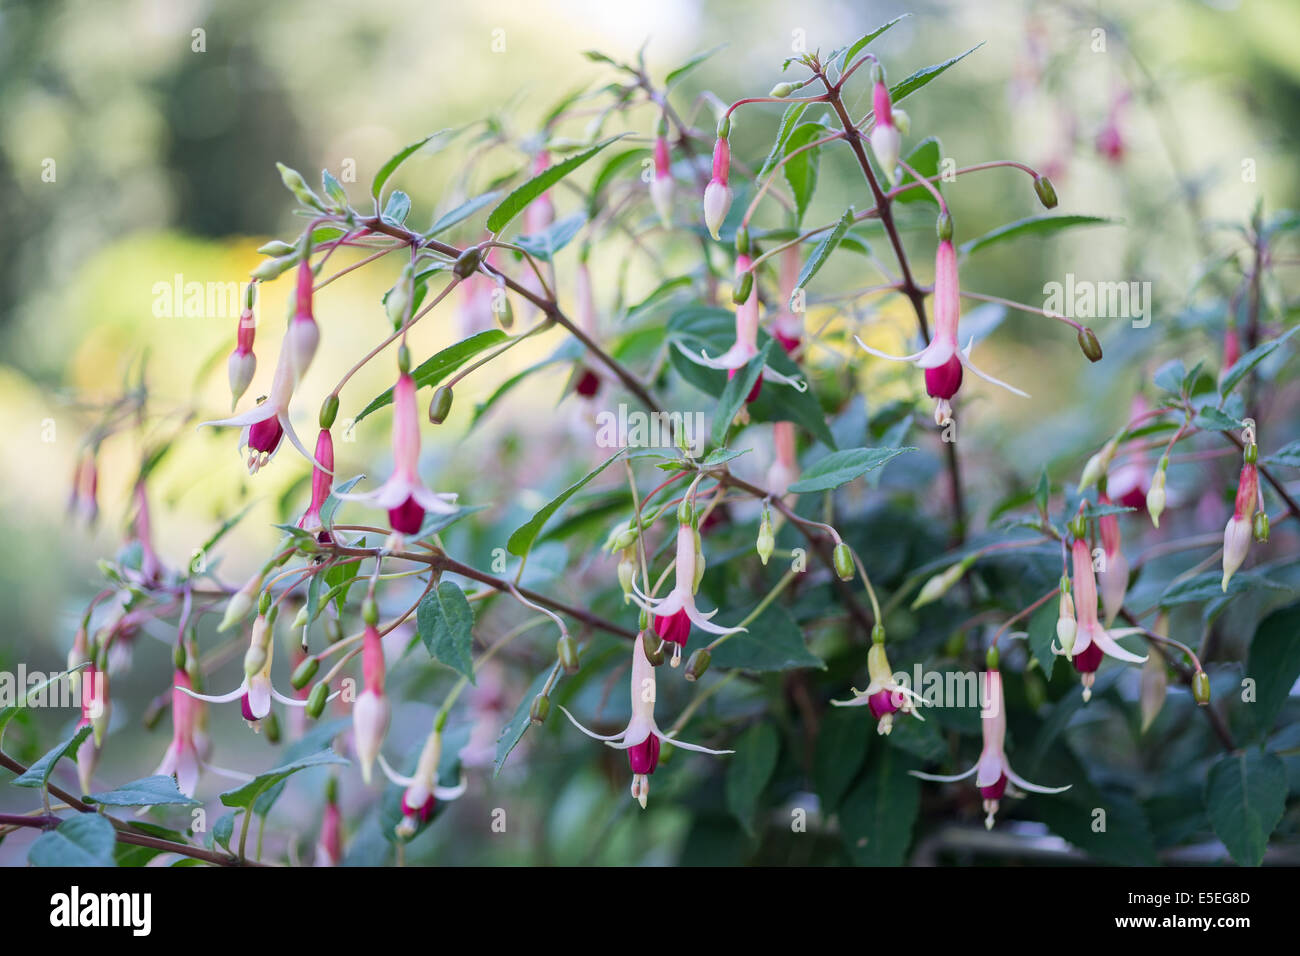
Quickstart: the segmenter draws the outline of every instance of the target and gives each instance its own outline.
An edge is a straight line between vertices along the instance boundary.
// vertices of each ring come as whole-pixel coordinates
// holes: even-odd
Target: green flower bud
[[[841,541],[835,547],[833,553],[833,564],[837,575],[843,581],[851,581],[856,573],[851,551],[847,543]]]
[[[261,263],[250,272],[251,277],[260,281],[270,281],[275,279],[291,268],[297,265],[299,258],[295,252],[287,255],[265,261]]]
[[[1086,537],[1087,529],[1087,520],[1081,511],[1073,517],[1067,524],[1067,528],[1072,536],[1078,541]]]
[[[743,304],[748,300],[753,290],[754,280],[752,271],[745,271],[739,278],[737,283],[733,289],[732,296],[733,303],[738,305]]]
[[[397,354],[397,360],[399,372],[404,375],[409,374],[411,361],[411,355],[409,347],[404,342],[399,348]]]
[[[789,96],[800,86],[790,82],[782,82],[775,85],[769,93],[768,96],[779,98],[785,98]]]
[[[1256,443],[1252,442],[1245,446],[1243,457],[1245,463],[1253,465],[1257,463],[1258,459],[1258,447]]]
[[[953,224],[951,216],[946,210],[939,215],[936,224],[936,232],[937,236],[940,241],[950,242],[953,237]]]
[[[711,662],[711,654],[706,648],[700,648],[694,652],[688,660],[684,674],[686,680],[693,682],[699,679],[707,670]]]
[[[294,195],[303,204],[321,211],[326,211],[325,205],[310,188],[302,176],[295,170],[281,163],[276,163],[284,184]]]
[[[303,659],[292,673],[290,683],[293,688],[299,690],[306,686],[313,679],[319,668],[319,659],[313,655]]]
[[[899,132],[901,136],[907,136],[910,132],[910,116],[906,111],[897,107],[891,107],[891,118],[894,126]]]
[[[986,668],[989,670],[997,670],[999,666],[999,653],[996,646],[990,646],[986,653]]]
[[[273,257],[281,257],[296,254],[296,247],[281,240],[272,240],[259,247],[257,251],[260,254]]]
[[[1193,696],[1199,706],[1206,706],[1210,703],[1211,697],[1211,690],[1209,676],[1202,670],[1197,670],[1193,677],[1192,684]]]
[[[1035,177],[1033,181],[1034,190],[1043,206],[1048,209],[1055,208],[1058,204],[1058,198],[1053,185],[1048,177],[1039,175]]]
[[[642,641],[642,645],[648,659],[652,665],[658,667],[664,663],[665,657],[664,644],[655,633],[644,626],[638,639]]]
[[[650,612],[643,608],[640,612],[638,618],[638,623],[639,629],[643,631],[647,630],[650,626],[651,617]]]
[[[250,676],[257,674],[265,666],[267,659],[267,652],[266,648],[260,645],[252,645],[246,652],[244,659],[244,669],[246,674]]]
[[[736,232],[735,245],[736,251],[738,255],[747,256],[751,255],[750,238],[749,233],[747,228],[743,226],[738,228]]]
[[[467,279],[477,271],[482,259],[482,252],[478,247],[472,246],[467,248],[462,252],[453,265],[453,273],[461,279]]]
[[[625,604],[629,603],[632,595],[637,568],[636,562],[629,556],[625,556],[620,562],[617,570],[618,578],[625,600]]]
[[[272,596],[269,590],[260,593],[258,600],[258,615],[263,616],[267,615],[270,609],[272,600]]]
[[[530,707],[530,722],[535,725],[540,725],[545,722],[550,710],[550,699],[544,694],[538,694],[533,700]]]
[[[1103,356],[1102,349],[1095,333],[1089,327],[1083,326],[1077,331],[1077,339],[1079,346],[1087,358],[1094,363],[1099,362]]]
[[[1253,522],[1253,536],[1255,541],[1262,544],[1269,540],[1270,528],[1270,519],[1266,512],[1261,510],[1254,515]]]
[[[453,389],[447,385],[442,385],[435,390],[430,402],[428,413],[429,420],[432,424],[439,425],[445,421],[452,407],[453,397]]]
[[[571,636],[565,634],[557,641],[557,656],[565,673],[571,675],[577,673],[580,668],[580,660],[577,644]]]
[[[731,129],[731,119],[730,114],[725,114],[719,121],[717,127],[717,139],[728,139]]]
[[[328,701],[330,691],[328,683],[320,682],[313,687],[309,695],[305,709],[308,717],[315,720],[320,718]]]
[[[183,644],[178,643],[174,648],[173,653],[173,665],[176,671],[185,671],[187,668],[187,657],[185,648]]]
[[[281,729],[277,713],[273,708],[261,722],[261,728],[265,730],[266,739],[272,744],[278,744],[281,739]]]
[[[756,549],[761,562],[766,567],[774,551],[775,543],[769,512],[764,507],[756,544]]]
[[[677,515],[677,520],[680,525],[685,525],[692,524],[694,519],[693,509],[689,498],[685,498],[678,504]]]
[[[878,622],[872,626],[871,639],[874,644],[883,644],[885,640],[886,632],[882,624]]]
[[[372,627],[377,626],[379,619],[379,610],[377,604],[373,597],[368,596],[364,601],[362,607],[362,617],[365,624]]]
[[[336,418],[340,404],[340,400],[337,393],[331,393],[323,400],[318,419],[320,428],[326,430],[331,428]]]
[[[964,575],[970,564],[966,559],[954,564],[930,578],[925,583],[911,606],[912,611],[939,599],[951,589]]]

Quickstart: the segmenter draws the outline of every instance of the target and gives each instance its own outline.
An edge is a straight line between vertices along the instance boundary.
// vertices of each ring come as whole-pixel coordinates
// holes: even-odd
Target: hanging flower
[[[1235,498],[1233,515],[1225,527],[1223,551],[1223,567],[1222,590],[1226,591],[1231,578],[1244,562],[1248,552],[1253,533],[1253,518],[1260,496],[1257,465],[1258,451],[1257,445],[1252,441],[1247,444]]]
[[[773,422],[773,442],[775,458],[767,473],[766,486],[769,492],[776,497],[782,497],[788,493],[789,487],[799,476],[795,427],[793,422],[786,421]]]
[[[353,705],[354,744],[364,783],[370,784],[373,764],[379,753],[390,721],[391,705],[384,691],[385,666],[381,639],[375,624],[367,623],[364,631],[362,655],[364,690]]]
[[[391,527],[397,535],[416,535],[422,527],[426,512],[450,515],[458,510],[455,493],[435,493],[424,485],[418,474],[420,439],[415,381],[409,372],[402,372],[393,390],[393,428],[392,435],[394,470],[389,479],[377,489],[368,493],[339,493],[339,499],[365,502],[387,510]]]
[[[311,498],[309,506],[298,523],[299,528],[315,533],[319,542],[323,544],[331,543],[331,533],[324,529],[321,516],[321,509],[328,498],[332,488],[332,475],[334,467],[334,451],[331,430],[322,428],[318,434],[311,483]]]
[[[717,614],[717,610],[705,614],[696,609],[695,590],[697,586],[697,549],[696,533],[689,522],[681,522],[678,527],[676,547],[675,584],[669,595],[662,598],[652,598],[644,594],[633,580],[632,587],[637,604],[654,614],[654,630],[661,640],[674,645],[672,666],[678,666],[681,653],[689,637],[692,624],[711,634],[724,635],[748,630],[742,627],[724,628],[711,623],[711,619]]]
[[[420,825],[432,819],[438,800],[449,801],[457,798],[465,792],[468,784],[463,777],[455,787],[443,787],[438,785],[438,774],[442,750],[442,731],[436,727],[426,739],[414,775],[409,777],[397,773],[379,753],[378,758],[381,768],[390,781],[406,788],[401,801],[402,820],[396,828],[397,835],[405,840],[414,836]]]
[[[1031,783],[1014,772],[1005,753],[1006,715],[1000,672],[994,667],[984,672],[982,721],[983,750],[977,763],[965,772],[954,775],[941,775],[910,771],[912,775],[925,780],[937,782],[957,782],[974,775],[982,797],[986,828],[991,829],[1001,800],[1011,785],[1023,791],[1044,794],[1055,794],[1070,789],[1070,785],[1052,788]],[[1013,789],[1011,795],[1018,795]]]
[[[231,692],[220,695],[209,695],[196,692],[188,683],[175,685],[175,689],[197,700],[213,703],[224,703],[239,699],[241,703],[241,715],[253,730],[258,730],[260,721],[270,714],[272,699],[291,707],[306,707],[306,702],[282,694],[272,686],[271,671],[274,647],[267,614],[260,613],[254,620],[249,650],[245,657],[245,675],[239,686]]]
[[[772,334],[787,354],[791,354],[800,346],[804,332],[804,323],[801,311],[795,311],[791,304],[801,269],[800,251],[797,245],[792,245],[781,253],[779,264],[779,282],[782,298],[781,308],[771,320],[770,325]]]
[[[585,248],[575,274],[575,295],[577,302],[577,318],[579,328],[590,337],[595,338],[598,333],[596,308],[589,269],[586,260]],[[599,374],[589,367],[580,362],[574,368],[573,387],[575,392],[585,398],[594,398],[600,389],[601,381]]]
[[[335,781],[331,777],[330,786],[322,816],[321,828],[317,843],[314,865],[318,867],[331,867],[339,865],[342,859],[342,816],[337,802]]]
[[[255,374],[257,362],[253,349],[256,327],[256,323],[252,306],[252,299],[254,286],[250,286],[249,297],[238,321],[236,346],[228,358],[228,378],[232,396],[232,412],[239,399],[247,389]]]
[[[304,254],[298,266],[295,310],[285,337],[285,347],[289,355],[289,363],[292,370],[295,385],[305,376],[319,345],[320,332],[312,311],[312,299],[314,275],[308,255]]]
[[[892,105],[888,89],[881,73],[873,83],[873,108],[875,123],[870,136],[871,147],[886,177],[892,182],[898,162],[901,142],[901,134],[893,119]]]
[[[674,189],[674,182],[672,178],[669,149],[666,137],[661,131],[655,138],[653,155],[654,159],[654,175],[649,187],[652,203],[664,226],[670,228],[672,215],[672,201]]]
[[[630,689],[632,717],[625,729],[613,735],[603,736],[585,728],[564,706],[559,707],[574,725],[587,736],[604,742],[611,747],[628,751],[629,761],[633,776],[631,793],[644,809],[647,804],[649,788],[648,777],[655,772],[663,740],[681,749],[716,755],[731,754],[733,750],[715,750],[677,740],[673,735],[663,733],[657,726],[654,715],[656,692],[655,671],[646,654],[642,637],[638,636],[633,642]]]
[[[1119,613],[1127,591],[1130,568],[1129,562],[1122,552],[1118,514],[1108,514],[1100,517],[1098,521],[1104,557],[1104,565],[1098,576],[1105,624],[1108,628]],[[1099,506],[1105,507],[1114,504],[1105,493],[1099,493]]]
[[[719,231],[725,220],[733,199],[733,193],[729,185],[730,150],[728,133],[721,131],[715,143],[712,164],[712,175],[705,189],[703,201],[703,210],[706,227],[712,237],[716,240],[720,238]],[[729,121],[724,119],[724,123],[729,131]]]
[[[868,667],[870,682],[865,690],[852,689],[853,699],[846,701],[831,700],[833,706],[850,707],[868,706],[872,714],[878,721],[877,733],[887,735],[891,732],[895,713],[912,714],[923,720],[916,706],[925,704],[922,697],[895,679],[885,651],[883,628],[876,627],[873,631],[873,642],[868,654]],[[879,631],[879,640],[874,634]]]
[[[199,780],[201,764],[194,738],[194,711],[200,705],[185,692],[192,689],[191,681],[186,671],[177,669],[174,674],[172,697],[172,711],[173,737],[155,774],[160,775],[174,775],[180,792],[190,797],[194,796]]]
[[[950,238],[940,241],[936,255],[934,298],[935,333],[929,344],[919,352],[906,356],[896,356],[871,348],[857,338],[858,344],[870,354],[891,360],[911,362],[925,371],[927,393],[938,400],[936,408],[936,421],[943,425],[951,418],[950,400],[962,385],[963,369],[968,369],[980,378],[1023,397],[1028,394],[983,372],[973,365],[970,358],[973,337],[964,350],[960,349],[958,339],[960,300],[956,251]]]
[[[1090,700],[1096,671],[1105,655],[1130,663],[1143,663],[1147,658],[1127,651],[1116,642],[1118,638],[1142,632],[1142,628],[1134,627],[1108,631],[1098,620],[1098,595],[1091,555],[1086,541],[1077,535],[1072,545],[1073,582],[1076,623],[1073,646],[1067,649],[1053,649],[1056,653],[1068,656],[1081,676],[1084,701]]]

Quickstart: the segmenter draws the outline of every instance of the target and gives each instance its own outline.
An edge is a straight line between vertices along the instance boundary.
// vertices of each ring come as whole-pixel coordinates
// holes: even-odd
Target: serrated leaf
[[[820,241],[804,264],[790,295],[789,306],[793,308],[794,299],[799,290],[803,289],[822,267],[839,244],[853,222],[854,210],[851,205],[845,211],[831,232]]]
[[[74,757],[79,746],[91,733],[92,729],[89,724],[76,729],[66,738],[29,766],[28,770],[13,781],[14,786],[29,788],[44,788],[56,764],[65,757]]]
[[[607,146],[627,133],[606,139],[547,168],[512,191],[493,210],[488,217],[486,225],[490,232],[497,234],[503,231],[510,221],[549,188],[590,159]]]
[[[1244,427],[1242,422],[1220,410],[1211,406],[1206,406],[1197,410],[1193,423],[1195,427],[1208,431],[1237,431]]]
[[[1283,466],[1300,468],[1300,440],[1292,442],[1262,459],[1261,463],[1267,466]]]
[[[475,355],[504,341],[508,336],[499,329],[489,329],[471,336],[440,351],[419,365],[412,374],[418,389],[437,384]],[[370,402],[354,420],[355,425],[373,412],[392,403],[392,389],[391,387]]]
[[[776,730],[769,722],[763,721],[752,726],[739,738],[735,746],[736,753],[731,757],[726,776],[725,793],[728,808],[750,835],[755,835],[754,818],[760,797],[775,769],[781,743]]]
[[[349,761],[331,750],[323,750],[314,754],[290,761],[285,764],[264,772],[238,787],[220,794],[221,801],[225,806],[235,808],[249,808],[262,792],[291,776],[303,770],[326,765],[347,764]]]
[[[88,798],[88,802],[118,806],[197,805],[201,802],[187,796],[179,790],[175,778],[169,775],[155,775],[131,782],[112,790],[91,794]]]
[[[1225,755],[1211,768],[1205,790],[1206,809],[1215,832],[1238,865],[1258,866],[1263,860],[1271,833],[1280,821],[1285,808],[1287,781],[1285,766],[1277,756],[1253,750],[1243,753]]]
[[[474,613],[460,587],[451,581],[442,581],[436,588],[429,591],[420,602],[417,613],[417,625],[420,638],[432,657],[451,668],[474,683],[474,673],[472,656]]]
[[[554,498],[511,534],[507,542],[507,551],[521,558],[527,555],[546,521],[575,493],[598,475],[608,466],[624,454],[625,450],[621,449]]]
[[[908,446],[900,448],[863,448],[847,449],[829,453],[803,472],[800,479],[790,485],[789,492],[801,494],[830,490],[854,480],[870,471],[880,468],[897,456],[906,452],[917,451],[915,447]]]
[[[826,665],[821,659],[808,650],[801,630],[788,611],[779,605],[772,605],[748,625],[748,631],[734,634],[713,650],[712,663],[717,667],[763,672],[802,668],[825,669]]]
[[[963,256],[995,244],[1028,235],[1048,236],[1078,226],[1114,224],[1115,220],[1105,217],[1076,214],[1032,216],[1006,224],[961,245],[960,251]]]
[[[115,867],[114,849],[116,840],[115,829],[108,819],[98,814],[82,813],[63,821],[55,830],[44,832],[34,841],[28,852],[27,860],[31,865],[45,867]]]
[[[455,133],[452,129],[448,128],[429,135],[418,141],[408,145],[388,159],[380,168],[372,181],[371,194],[373,198],[378,199],[384,185],[394,172],[405,160],[418,151],[435,138],[450,133]],[[439,147],[446,145],[444,141]],[[451,136],[446,141],[450,142]]]

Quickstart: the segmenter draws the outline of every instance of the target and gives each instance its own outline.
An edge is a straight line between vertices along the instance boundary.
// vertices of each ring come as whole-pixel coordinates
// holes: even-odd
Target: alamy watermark
[[[671,448],[685,447],[695,458],[702,454],[708,437],[705,414],[701,412],[649,412],[629,409],[625,403],[620,403],[616,411],[604,410],[596,415],[596,444],[602,448]]]
[[[1066,273],[1065,282],[1050,281],[1043,286],[1044,310],[1054,316],[1062,316],[1073,319],[1118,318],[1131,320],[1133,328],[1145,328],[1150,325],[1152,305],[1150,281],[1104,282],[1077,279],[1073,273]]]

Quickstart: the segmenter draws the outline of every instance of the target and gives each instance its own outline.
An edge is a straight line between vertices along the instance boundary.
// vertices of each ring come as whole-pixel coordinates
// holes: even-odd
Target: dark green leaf
[[[876,733],[876,722],[866,707],[830,707],[823,716],[814,753],[812,778],[825,812],[832,813],[837,810],[843,797],[864,763],[873,737]]]
[[[540,672],[525,692],[511,719],[502,730],[497,740],[494,764],[494,777],[499,774],[506,760],[531,725],[530,714],[532,703],[536,696],[541,693],[551,675],[551,668]]]
[[[1215,832],[1239,865],[1258,866],[1263,860],[1271,834],[1283,815],[1287,793],[1287,778],[1284,762],[1275,755],[1253,750],[1248,752],[1224,755],[1210,770],[1205,792],[1206,809]]]
[[[90,735],[92,728],[88,725],[77,729],[68,737],[29,766],[27,771],[13,781],[15,786],[29,788],[44,788],[56,764],[65,757],[74,757],[81,743]]]
[[[501,194],[501,190],[493,190],[481,194],[470,199],[444,214],[434,223],[426,235],[429,238],[435,237],[463,221],[485,206],[496,200]]]
[[[577,212],[555,222],[542,232],[519,237],[515,243],[537,259],[549,262],[555,254],[568,245],[587,221],[585,212]]]
[[[382,191],[383,186],[393,173],[405,160],[418,151],[435,138],[454,133],[452,129],[443,129],[405,147],[386,161],[377,173],[372,183],[371,193],[374,198],[378,199]],[[439,149],[451,140],[452,136],[447,136],[446,140],[438,145]]]
[[[892,747],[875,747],[866,773],[846,796],[839,811],[840,826],[846,846],[857,865],[898,866],[905,862],[919,808],[920,789],[918,780],[907,772],[915,763],[911,757]]]
[[[801,270],[795,286],[791,291],[789,304],[792,309],[795,296],[799,290],[803,289],[822,267],[843,238],[853,222],[854,211],[851,205],[846,210],[834,228],[816,246]]]
[[[899,83],[890,88],[890,96],[892,103],[897,104],[907,96],[925,86],[955,64],[981,47],[983,42],[941,63],[930,66],[917,71]]]
[[[1243,378],[1262,361],[1300,330],[1300,325],[1296,325],[1278,337],[1257,346],[1241,356],[1227,372],[1220,384],[1220,394],[1225,396],[1232,392]]]
[[[554,498],[511,534],[507,542],[507,551],[521,558],[527,555],[544,524],[570,497],[603,471],[610,464],[623,455],[624,450],[620,450],[585,475]]]
[[[42,833],[29,849],[27,859],[31,865],[44,867],[112,867],[116,865],[114,857],[115,829],[108,819],[98,814],[82,813],[63,821],[55,830]]]
[[[610,144],[626,134],[610,137],[547,168],[512,191],[493,210],[487,220],[487,229],[494,233],[501,233],[511,220],[548,189]]]
[[[789,157],[782,166],[784,176],[792,191],[796,204],[795,225],[801,222],[816,189],[821,148],[817,147],[795,152],[827,135],[827,128],[819,123],[804,123],[797,127],[787,140],[785,155]]]
[[[452,581],[441,581],[437,588],[429,591],[420,602],[417,613],[417,626],[420,637],[432,657],[474,682],[472,651],[474,614],[462,590]]]
[[[725,789],[727,806],[748,833],[754,835],[754,817],[759,804],[759,799],[775,769],[781,743],[776,730],[769,722],[764,721],[751,726],[738,740],[727,771]]]
[[[299,771],[319,766],[349,763],[346,759],[331,750],[323,750],[314,754],[294,760],[258,775],[238,787],[220,794],[220,799],[225,806],[246,808],[252,805],[262,792]]]
[[[750,359],[743,369],[737,369],[737,374],[730,378],[724,388],[713,418],[711,437],[714,444],[723,444],[735,417],[758,382],[776,340],[769,339],[757,355]]]
[[[1293,604],[1273,612],[1261,622],[1251,643],[1245,676],[1255,681],[1256,698],[1251,710],[1254,721],[1261,733],[1268,734],[1300,675],[1300,604]]]
[[[88,802],[114,806],[197,805],[201,802],[187,796],[179,791],[176,780],[171,775],[156,775],[137,780],[112,790],[93,794],[88,798]]]
[[[759,171],[755,176],[755,180],[761,182],[775,168],[776,164],[786,152],[786,145],[799,120],[808,107],[807,103],[794,102],[788,106],[782,116],[772,148]]]
[[[716,648],[712,655],[713,666],[721,668],[736,668],[752,671],[779,671],[796,668],[810,668],[825,669],[825,663],[807,649],[802,632],[787,610],[779,605],[772,605],[748,625],[748,631],[734,634]]]
[[[682,65],[668,73],[665,78],[664,85],[665,92],[669,91],[693,70],[715,54],[725,48],[727,44],[721,44],[708,50],[693,56]]]
[[[412,374],[418,389],[437,384],[476,354],[501,343],[508,337],[500,329],[490,329],[478,333],[440,351],[417,367]],[[358,423],[373,412],[392,403],[392,389],[390,388],[372,400],[356,417],[353,424]]]
[[[854,57],[870,43],[910,14],[905,13],[891,20],[860,38],[848,48],[839,60],[841,70],[847,70],[852,64]]]
[[[799,480],[791,484],[789,491],[799,494],[829,490],[850,482],[862,475],[881,467],[900,454],[918,450],[911,446],[899,448],[863,448],[847,449],[829,453],[803,472]]]

